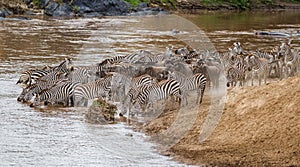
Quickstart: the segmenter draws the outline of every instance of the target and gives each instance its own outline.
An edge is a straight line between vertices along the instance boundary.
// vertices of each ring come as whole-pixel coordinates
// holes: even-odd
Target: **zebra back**
[[[75,90],[75,94],[74,92],[75,97],[83,97],[87,99],[91,99],[98,98],[98,97],[107,95],[111,89],[111,84],[112,76],[107,76],[107,77],[99,79],[95,81],[90,83],[82,84],[76,87]]]

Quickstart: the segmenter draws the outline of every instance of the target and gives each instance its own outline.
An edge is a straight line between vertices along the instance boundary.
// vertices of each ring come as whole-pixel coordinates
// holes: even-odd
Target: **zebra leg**
[[[84,107],[87,107],[88,105],[88,99],[84,98],[83,99],[84,103]]]
[[[74,107],[75,99],[74,95],[71,95],[70,98],[70,104],[71,102],[70,106],[73,107]]]
[[[254,81],[254,74],[252,72],[251,82],[251,86],[254,86],[253,79]]]
[[[196,104],[200,104],[201,102],[200,103],[201,99],[200,101],[201,91],[199,90],[202,88],[197,89],[197,97]]]
[[[268,74],[264,73],[264,83],[267,84],[267,75]]]

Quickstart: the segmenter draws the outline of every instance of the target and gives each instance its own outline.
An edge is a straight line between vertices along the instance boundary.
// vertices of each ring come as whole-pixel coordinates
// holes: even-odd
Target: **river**
[[[248,49],[268,49],[278,44],[286,38],[262,37],[253,36],[255,31],[277,31],[287,33],[294,33],[300,29],[300,12],[284,12],[268,14],[261,12],[257,13],[208,13],[201,15],[183,15],[184,19],[178,16],[163,16],[131,17],[79,18],[62,20],[49,18],[34,17],[30,20],[6,20],[0,21],[0,100],[0,125],[1,129],[0,140],[0,166],[132,166],[180,166],[184,165],[174,161],[169,157],[160,155],[155,149],[155,144],[148,141],[148,137],[143,134],[133,131],[130,126],[123,124],[110,125],[104,126],[88,124],[84,119],[84,109],[76,108],[61,108],[47,107],[31,108],[27,105],[16,101],[18,94],[23,90],[15,84],[23,70],[34,68],[39,68],[45,65],[57,65],[66,57],[72,57],[75,66],[86,66],[100,62],[103,58],[118,55],[124,55],[140,49],[145,49],[160,53],[165,52],[165,47],[171,44],[177,48],[188,44],[203,49],[212,49],[225,50],[236,41],[240,41]],[[299,40],[294,41],[299,44]]]

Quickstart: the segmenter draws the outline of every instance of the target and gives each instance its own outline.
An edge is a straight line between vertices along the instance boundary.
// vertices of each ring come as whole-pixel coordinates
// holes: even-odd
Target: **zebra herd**
[[[156,104],[158,100],[167,100],[170,96],[174,101],[175,97],[179,101],[187,98],[187,92],[195,90],[198,92],[198,103],[201,103],[206,84],[206,79],[204,75],[200,73],[192,74],[189,68],[180,57],[175,55],[173,51],[173,47],[167,47],[166,52],[161,54],[155,54],[146,50],[141,50],[125,56],[118,56],[106,59],[96,64],[85,67],[74,67],[72,60],[67,58],[57,66],[53,67],[47,66],[40,69],[35,69],[23,71],[17,83],[24,89],[17,99],[19,102],[29,102],[31,107],[37,106],[42,104],[47,105],[62,104],[65,106],[88,106],[88,99],[93,99],[101,97],[114,102],[121,102],[123,106],[132,106],[138,103],[142,109],[146,109]],[[184,74],[176,70],[182,67]],[[157,108],[152,109],[157,110]]]
[[[284,42],[280,45],[273,48],[269,51],[262,51],[258,50],[254,51],[250,51],[244,50],[239,42],[234,43],[234,48],[230,49],[230,53],[224,53],[219,55],[223,64],[224,64],[224,69],[227,80],[227,86],[235,86],[239,82],[239,86],[247,86],[249,81],[251,80],[251,85],[254,86],[254,79],[258,78],[258,84],[261,85],[262,81],[266,84],[267,82],[267,78],[274,78],[283,79],[289,77],[294,76],[300,73],[300,57],[298,49],[292,47],[290,39],[288,42]]]
[[[58,65],[53,67],[46,66],[40,69],[34,69],[23,71],[17,83],[24,89],[17,99],[19,102],[29,102],[32,107],[44,104],[62,104],[65,106],[88,106],[88,100],[101,97],[114,102],[120,102],[124,108],[129,109],[137,104],[145,111],[152,104],[153,110],[157,110],[157,101],[162,100],[168,101],[169,96],[173,102],[177,98],[182,107],[188,104],[187,98],[190,91],[197,91],[197,104],[201,104],[207,84],[211,85],[212,89],[218,89],[220,80],[224,75],[227,80],[227,86],[235,86],[239,82],[240,87],[246,85],[246,82],[251,79],[253,85],[253,81],[257,76],[260,84],[263,79],[265,84],[267,77],[275,77],[282,78],[298,74],[300,70],[300,57],[298,51],[291,46],[291,40],[287,43],[283,43],[269,52],[255,51],[246,51],[239,42],[235,42],[232,49],[226,52],[199,51],[188,46],[174,50],[172,46],[167,46],[165,53],[156,53],[146,50],[139,50],[133,53],[127,55],[117,56],[105,59],[99,63],[84,67],[75,67],[71,59],[67,58]]]

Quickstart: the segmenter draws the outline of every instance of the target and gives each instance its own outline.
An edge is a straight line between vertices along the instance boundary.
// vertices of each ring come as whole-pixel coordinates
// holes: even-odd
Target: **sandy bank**
[[[203,143],[199,143],[199,136],[210,105],[210,98],[206,96],[198,114],[197,120],[193,127],[178,143],[174,145],[168,150],[176,159],[187,163],[200,165],[205,164],[224,166],[296,166],[300,165],[300,76],[299,76],[280,81],[274,82],[267,85],[250,87],[229,89],[227,93],[227,100],[223,114],[217,127],[211,136]],[[153,136],[162,132],[170,126],[174,120],[178,111],[173,110],[164,113],[161,117],[153,120],[149,123],[141,128],[143,132]]]

